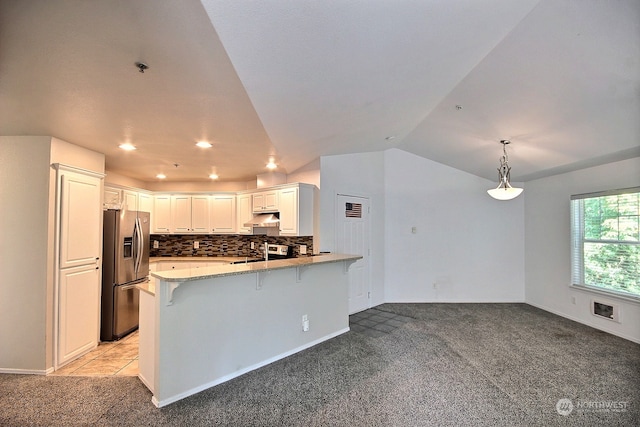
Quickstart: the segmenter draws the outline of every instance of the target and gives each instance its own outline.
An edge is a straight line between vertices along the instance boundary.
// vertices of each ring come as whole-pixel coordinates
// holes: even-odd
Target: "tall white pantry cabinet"
[[[101,242],[102,216],[101,201],[102,195],[101,191],[103,175],[56,163],[57,174],[56,209],[56,259],[55,326],[54,342],[55,350],[55,368],[61,366],[94,348],[98,345],[100,320]]]

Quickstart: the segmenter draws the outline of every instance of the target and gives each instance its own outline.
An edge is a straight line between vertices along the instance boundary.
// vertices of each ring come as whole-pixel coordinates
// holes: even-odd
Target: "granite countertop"
[[[150,280],[145,282],[139,283],[136,286],[139,290],[147,293],[153,296],[155,295],[155,280]]]
[[[164,262],[209,262],[230,263],[238,261],[243,261],[248,258],[249,260],[256,259],[252,257],[236,256],[162,256],[158,257],[149,257],[149,263]]]
[[[363,257],[359,255],[333,254],[322,254],[314,256],[264,261],[251,263],[231,264],[222,264],[210,267],[192,268],[153,272],[150,273],[152,277],[168,282],[183,282],[228,276],[253,273],[273,270],[327,263],[332,263],[344,261],[355,261]],[[233,257],[237,260],[239,257]],[[170,259],[172,262],[175,258]]]

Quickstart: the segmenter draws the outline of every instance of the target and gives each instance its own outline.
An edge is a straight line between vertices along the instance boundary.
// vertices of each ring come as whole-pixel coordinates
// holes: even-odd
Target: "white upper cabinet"
[[[102,210],[100,208],[101,192],[101,183],[99,178],[72,172],[65,171],[61,174],[60,203],[60,269],[89,264],[97,264],[101,250]]]
[[[104,186],[103,193],[103,208],[106,209],[115,208],[120,206],[122,195],[122,190],[114,187]]]
[[[153,231],[156,233],[170,233],[172,228],[171,219],[171,195],[154,195],[154,212]]]
[[[296,184],[290,187],[279,189],[280,236],[310,236],[314,235],[315,213],[315,187],[311,185]]]
[[[118,209],[135,210],[150,213],[150,223],[154,224],[154,197],[151,193],[143,192],[139,192],[134,189],[125,188],[125,189],[105,185],[103,192],[103,209]],[[152,225],[152,232],[156,230]]]
[[[279,200],[280,224],[280,235],[290,235],[294,236],[298,235],[298,188],[280,189]]]
[[[252,203],[252,194],[241,194],[237,196],[237,230],[238,234],[252,234],[252,228],[244,226],[244,224],[249,222],[253,218]]]
[[[153,197],[149,193],[121,191],[124,207],[130,209],[136,195],[137,211],[149,211],[152,215],[152,233],[163,234],[169,233],[180,234],[252,234],[252,227],[245,227],[244,224],[250,222],[255,213],[280,212],[279,234],[285,236],[315,236],[315,231],[317,205],[316,196],[317,188],[309,184],[294,183],[282,185],[268,189],[261,189],[255,192],[194,194],[168,194],[156,193]],[[132,193],[128,200],[128,193]]]
[[[253,212],[257,213],[264,212],[274,212],[278,211],[278,190],[271,190],[257,193],[253,193],[252,200]]]
[[[124,204],[123,208],[129,211],[138,211],[138,192],[127,190],[123,190],[123,200]]]
[[[185,195],[173,195],[171,198],[171,222],[172,226],[170,231],[177,233],[188,233],[192,231],[191,215],[192,211],[191,204],[191,196]]]
[[[140,192],[139,194],[138,192],[138,211],[153,213],[153,196],[150,194]]]
[[[138,211],[144,212],[148,212],[150,215],[150,224],[153,224],[154,210],[154,200],[151,194],[139,192],[138,195]]]
[[[210,226],[210,217],[209,196],[205,195],[195,195],[191,197],[191,232],[196,233],[208,233]]]
[[[219,195],[212,195],[210,198],[210,232],[215,234],[232,233],[236,233],[236,198],[235,194],[221,194]]]

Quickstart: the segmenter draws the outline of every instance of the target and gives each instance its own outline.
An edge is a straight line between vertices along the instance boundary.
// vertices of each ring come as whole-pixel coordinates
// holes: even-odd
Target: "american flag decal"
[[[345,216],[348,218],[361,218],[362,210],[362,205],[357,203],[346,203],[345,206],[346,204]]]

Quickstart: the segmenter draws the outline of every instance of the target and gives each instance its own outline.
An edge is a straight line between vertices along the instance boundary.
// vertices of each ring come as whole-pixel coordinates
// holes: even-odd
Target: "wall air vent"
[[[610,302],[591,300],[591,313],[595,316],[600,317],[620,323],[620,307],[616,304]]]

